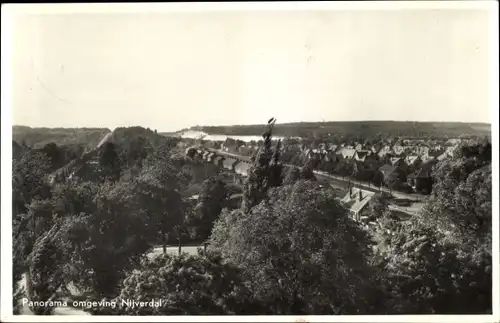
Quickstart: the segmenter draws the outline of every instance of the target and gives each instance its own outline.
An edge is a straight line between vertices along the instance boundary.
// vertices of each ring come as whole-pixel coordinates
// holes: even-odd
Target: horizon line
[[[158,132],[178,132],[199,127],[241,127],[262,126],[266,126],[265,122],[257,124],[256,123],[250,124],[220,124],[194,125],[171,131],[155,129],[154,127],[138,125],[122,125],[113,127],[99,126],[39,126],[20,124],[12,124],[12,128],[17,127],[25,127],[33,129],[111,129],[124,128],[141,127],[145,129],[149,128],[155,130]],[[429,120],[423,121],[401,120],[364,120],[335,120],[328,121],[324,120],[312,121],[293,121],[280,123],[276,123],[276,125],[306,124],[321,123],[357,123],[355,122],[364,123],[389,122],[396,123],[418,123],[422,124],[429,123],[438,123],[461,124],[478,124],[492,126],[492,122],[481,122],[473,121],[475,122],[459,121],[445,121]]]

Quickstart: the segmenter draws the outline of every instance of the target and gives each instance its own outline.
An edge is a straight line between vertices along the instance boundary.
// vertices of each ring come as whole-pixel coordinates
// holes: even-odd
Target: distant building
[[[214,153],[210,153],[207,157],[207,161],[213,163],[214,159],[216,156],[216,154]]]
[[[401,145],[394,145],[392,148],[392,152],[393,150],[394,154],[399,156],[400,155],[404,153],[405,149],[405,147]]]
[[[405,169],[407,168],[407,164],[405,162],[403,158],[397,157],[392,157],[391,156],[390,161],[392,165],[392,166],[396,167],[400,167],[401,169]]]
[[[449,157],[448,153],[446,152],[443,153],[436,157],[436,160],[441,161],[442,161]]]
[[[213,162],[216,166],[223,167],[223,164],[224,158],[223,158],[220,156],[215,156],[213,160]]]
[[[232,158],[226,158],[223,162],[223,167],[228,170],[235,171],[235,167],[238,162],[236,159]]]
[[[416,167],[420,165],[422,161],[421,158],[417,155],[407,155],[404,160],[407,165],[410,166]]]
[[[385,146],[384,146],[378,151],[378,155],[380,158],[384,158],[386,155],[390,154],[391,150],[391,147],[387,145]]]
[[[356,160],[362,162],[364,162],[368,160],[374,160],[375,154],[370,150],[364,150],[360,151],[356,151],[354,158]]]
[[[425,146],[417,146],[412,149],[413,153],[419,156],[421,156],[429,154],[430,150],[430,148]]]
[[[404,172],[400,167],[388,165],[385,165],[381,167],[380,166],[379,170],[383,175],[384,176],[384,180],[388,178],[393,172],[397,172],[403,175],[404,175]]]

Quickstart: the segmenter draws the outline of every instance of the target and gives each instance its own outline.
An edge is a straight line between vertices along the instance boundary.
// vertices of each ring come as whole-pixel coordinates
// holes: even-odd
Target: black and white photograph
[[[65,321],[150,321],[355,322],[499,322],[498,119],[498,1],[355,1],[348,2],[285,2],[53,4],[12,4],[2,5],[2,115],[1,320],[6,322]]]

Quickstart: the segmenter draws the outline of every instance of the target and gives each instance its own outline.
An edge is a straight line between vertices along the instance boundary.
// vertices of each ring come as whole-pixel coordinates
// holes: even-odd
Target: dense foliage
[[[264,141],[264,145],[259,151],[255,159],[254,163],[248,171],[248,179],[244,185],[243,200],[243,207],[247,212],[254,206],[260,203],[267,196],[267,192],[270,188],[282,185],[282,171],[283,167],[280,160],[280,148],[281,144],[279,140],[273,150],[272,145],[272,133],[274,124],[270,124],[267,130],[263,135]]]
[[[403,223],[384,216],[377,231],[379,254],[383,259],[381,263],[384,269],[389,274],[387,278],[394,297],[393,303],[398,313],[419,313],[468,314],[491,313],[492,305],[492,270],[491,217],[492,213],[491,176],[491,145],[485,141],[462,145],[451,160],[440,163],[436,169],[436,187],[420,216]]]
[[[216,315],[251,314],[259,310],[258,304],[253,300],[250,292],[244,285],[238,268],[229,264],[223,263],[223,259],[218,255],[211,253],[203,253],[197,257],[184,254],[179,256],[161,255],[153,259],[144,261],[139,268],[124,279],[121,288],[119,295],[115,300],[119,306],[116,311],[123,315]],[[153,307],[129,307],[125,302],[130,300],[141,302],[162,301],[161,306]],[[109,308],[94,309],[93,314],[108,314]]]
[[[371,271],[367,263],[369,253],[367,236],[346,214],[344,209],[332,195],[313,183],[300,181],[292,186],[286,186],[272,190],[269,201],[263,201],[248,213],[235,212],[223,215],[214,228],[211,245],[215,250],[219,250],[228,261],[242,268],[246,279],[250,282],[253,293],[264,302],[272,305],[271,313],[284,315],[289,314],[357,314],[369,312],[372,299]]]
[[[188,218],[188,224],[191,229],[193,238],[197,241],[203,241],[209,238],[212,230],[213,224],[217,219],[223,208],[227,206],[229,197],[229,193],[227,185],[221,180],[214,177],[208,179],[204,182],[195,207],[192,216]]]

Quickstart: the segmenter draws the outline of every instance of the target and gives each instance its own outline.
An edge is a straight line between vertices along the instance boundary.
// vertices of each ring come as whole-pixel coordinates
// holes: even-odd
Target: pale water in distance
[[[199,131],[195,131],[189,130],[179,135],[183,138],[196,139],[202,139],[212,141],[224,141],[229,138],[236,140],[240,140],[246,142],[256,141],[263,140],[262,136],[237,136],[231,135],[209,134]],[[273,140],[284,139],[284,137],[277,136],[273,136]]]

